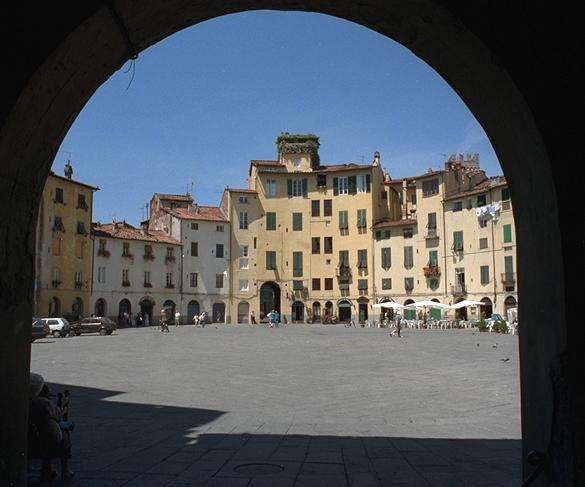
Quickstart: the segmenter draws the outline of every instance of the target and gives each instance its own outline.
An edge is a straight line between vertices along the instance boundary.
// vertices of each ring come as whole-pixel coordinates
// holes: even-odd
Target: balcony
[[[506,285],[514,285],[516,281],[515,280],[515,273],[511,272],[501,273],[501,282],[505,284]]]
[[[60,286],[61,282],[60,280],[52,280],[52,287],[54,288],[58,288]]]
[[[336,269],[336,276],[339,278],[347,278],[351,277],[351,268],[347,266],[341,266]]]
[[[434,239],[439,238],[436,228],[428,228],[424,238],[428,240],[429,239]]]
[[[451,285],[451,294],[454,296],[463,296],[467,295],[466,287],[465,284],[458,284],[454,285]]]
[[[122,281],[122,286],[125,287],[130,287],[131,283],[129,282],[131,281],[125,280]]]
[[[150,253],[147,253],[143,255],[143,259],[146,261],[153,261],[155,258],[154,254]]]
[[[143,287],[147,288],[151,288],[152,286],[153,285],[149,282],[144,282]]]
[[[83,283],[78,281],[74,282],[74,285],[75,289],[81,289],[83,285]]]
[[[441,271],[439,266],[436,265],[432,266],[423,267],[423,272],[425,277],[428,278],[436,278],[440,276],[441,275]]]

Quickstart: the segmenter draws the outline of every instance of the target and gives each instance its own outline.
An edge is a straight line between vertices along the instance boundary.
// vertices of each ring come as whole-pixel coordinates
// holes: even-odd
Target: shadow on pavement
[[[206,432],[207,426],[227,412],[202,409],[120,402],[111,399],[121,392],[58,384],[49,384],[53,392],[69,389],[72,395],[71,417],[76,426],[73,432],[73,468],[76,473],[73,479],[61,484],[69,486],[227,486],[257,487],[312,486],[356,487],[383,486],[516,486],[520,484],[521,440],[454,439],[284,434],[229,433]],[[38,464],[30,464],[29,485],[38,486]]]

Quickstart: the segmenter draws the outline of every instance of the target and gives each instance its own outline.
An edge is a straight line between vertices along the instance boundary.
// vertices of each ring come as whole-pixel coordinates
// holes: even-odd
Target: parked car
[[[88,317],[71,324],[71,331],[74,335],[78,336],[84,333],[98,333],[101,335],[110,335],[117,327],[116,323],[107,317]]]
[[[70,331],[70,324],[67,319],[63,318],[41,318],[41,320],[49,326],[50,332],[55,338],[64,337],[68,335]]]
[[[489,326],[494,324],[495,322],[502,321],[508,324],[507,320],[501,315],[496,313],[493,313],[490,318],[488,318],[485,320],[487,325]]]
[[[48,325],[38,318],[32,317],[32,331],[31,342],[33,342],[37,339],[44,338],[49,334],[50,330]]]

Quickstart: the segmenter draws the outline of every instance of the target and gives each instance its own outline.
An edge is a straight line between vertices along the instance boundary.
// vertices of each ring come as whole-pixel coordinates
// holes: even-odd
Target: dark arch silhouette
[[[581,95],[579,71],[582,63],[581,19],[570,7],[519,2],[464,2],[460,0],[397,0],[390,3],[380,0],[347,1],[237,0],[233,2],[183,2],[172,0],[117,1],[115,14],[102,3],[90,0],[74,5],[12,5],[14,14],[5,18],[1,30],[4,65],[10,67],[5,75],[0,108],[0,152],[2,176],[0,180],[0,320],[3,324],[0,351],[3,362],[0,378],[2,416],[0,454],[3,461],[2,479],[23,486],[26,412],[25,402],[30,346],[25,329],[16,325],[29,320],[32,308],[33,239],[36,210],[51,163],[64,135],[93,92],[128,59],[175,31],[218,16],[253,9],[305,10],[330,14],[364,25],[403,44],[442,75],[467,104],[489,136],[499,158],[513,196],[518,249],[519,300],[523,305],[522,319],[533,326],[524,328],[520,336],[523,446],[525,454],[533,450],[548,453],[551,459],[545,477],[563,486],[585,481],[583,454],[585,446],[584,387],[578,373],[582,368],[581,354],[585,346],[581,319],[567,319],[566,302],[578,302],[580,271],[583,243],[574,231],[574,221],[569,209],[582,207],[581,195],[567,184],[567,167],[574,182],[584,180],[579,147],[572,136],[578,126],[572,123]],[[544,324],[540,318],[543,314],[555,318]],[[525,461],[526,475],[534,469]]]

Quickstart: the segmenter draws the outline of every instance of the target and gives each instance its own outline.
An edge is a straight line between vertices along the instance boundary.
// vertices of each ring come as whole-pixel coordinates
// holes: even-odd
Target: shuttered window
[[[409,246],[408,247],[404,247],[404,267],[407,268],[412,268],[413,266],[413,247]]]
[[[303,273],[303,253],[301,252],[293,252],[293,277],[302,277]]]
[[[339,211],[339,228],[342,229],[347,229],[349,228],[348,215],[348,211],[344,210],[345,211]]]
[[[276,213],[274,212],[267,212],[266,215],[266,230],[272,231],[276,230]]]
[[[511,243],[512,241],[512,228],[511,224],[505,224],[507,225],[503,225],[503,242],[506,243]]]
[[[357,212],[357,227],[360,228],[366,228],[367,224],[366,213],[366,209],[358,209]]]
[[[391,266],[391,248],[389,247],[385,247],[381,249],[381,254],[382,268],[386,270],[390,268]]]
[[[360,268],[367,268],[367,249],[359,249],[357,252],[357,267]]]
[[[302,220],[302,213],[296,213],[296,212],[292,214],[292,223],[293,231],[302,231],[303,227]]]

